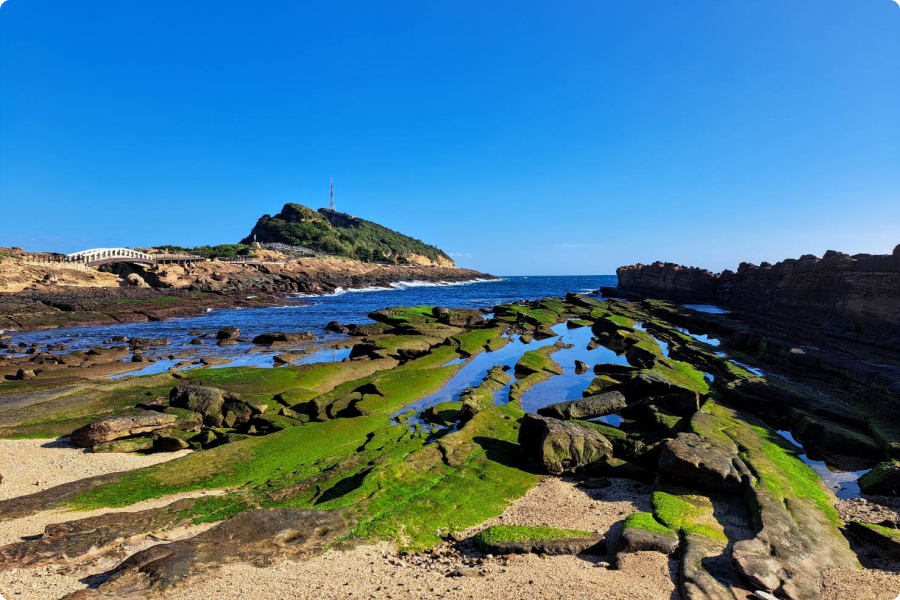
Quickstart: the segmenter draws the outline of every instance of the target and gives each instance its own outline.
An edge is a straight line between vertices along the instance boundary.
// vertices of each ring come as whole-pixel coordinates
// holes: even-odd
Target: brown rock
[[[145,411],[140,413],[105,418],[80,428],[71,434],[71,443],[81,447],[88,447],[118,439],[154,431],[175,423],[176,416],[154,411]]]

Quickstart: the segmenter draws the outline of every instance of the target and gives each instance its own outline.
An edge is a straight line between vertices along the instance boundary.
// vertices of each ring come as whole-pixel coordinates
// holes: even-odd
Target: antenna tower
[[[329,207],[331,211],[335,211],[334,191],[333,178],[332,176],[330,179],[330,202]]]

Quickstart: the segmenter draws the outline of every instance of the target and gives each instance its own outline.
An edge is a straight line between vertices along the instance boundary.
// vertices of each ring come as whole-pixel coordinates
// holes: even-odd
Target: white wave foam
[[[503,279],[475,279],[457,282],[449,282],[445,281],[435,282],[431,282],[416,280],[395,282],[390,284],[390,287],[376,286],[346,289],[338,286],[333,292],[320,294],[310,294],[302,293],[292,294],[291,297],[300,298],[334,297],[349,293],[356,293],[396,291],[417,287],[443,287],[469,285],[477,283],[496,282],[503,281]]]
[[[403,289],[413,287],[439,287],[458,286],[469,285],[478,283],[495,282],[503,281],[503,279],[474,279],[465,281],[451,282],[444,281],[434,282],[430,282],[417,280],[396,282],[391,284],[392,287],[396,289]]]

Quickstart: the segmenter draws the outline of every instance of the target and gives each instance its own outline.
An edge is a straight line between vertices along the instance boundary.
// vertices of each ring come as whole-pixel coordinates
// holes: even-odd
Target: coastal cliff
[[[776,316],[798,317],[819,322],[830,328],[871,333],[887,336],[900,334],[900,245],[890,255],[846,254],[830,250],[820,258],[810,255],[784,260],[775,264],[763,263],[759,265],[741,263],[736,272],[728,270],[718,274],[699,268],[659,262],[653,264],[624,266],[617,269],[618,291],[687,302],[707,302],[728,307]]]

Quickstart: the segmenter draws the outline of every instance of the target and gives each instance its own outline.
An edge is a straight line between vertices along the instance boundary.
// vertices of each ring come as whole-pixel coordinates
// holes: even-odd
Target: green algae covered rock
[[[91,452],[98,453],[122,453],[145,452],[152,450],[154,446],[155,439],[151,437],[140,437],[134,438],[120,439],[94,445]]]
[[[862,540],[872,544],[877,547],[880,551],[896,559],[900,558],[900,530],[895,529],[875,524],[855,521],[847,524],[848,530]]]
[[[890,461],[881,463],[860,478],[858,482],[861,490],[864,494],[895,496],[900,495],[900,461]]]
[[[585,531],[560,529],[548,527],[495,525],[487,528],[476,535],[474,539],[476,546],[483,552],[490,554],[535,553],[552,555],[575,554],[586,552],[605,554],[605,540],[601,534]]]
[[[577,424],[529,413],[523,417],[518,436],[518,441],[531,462],[550,474],[559,474],[577,471],[586,466],[612,456],[613,450],[611,442],[603,435],[597,431]]]
[[[583,398],[581,399],[551,404],[538,410],[538,414],[562,420],[571,419],[588,419],[616,413],[627,407],[625,398],[621,393],[613,391]]]

